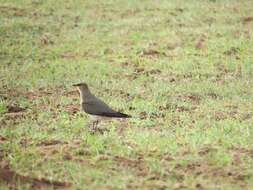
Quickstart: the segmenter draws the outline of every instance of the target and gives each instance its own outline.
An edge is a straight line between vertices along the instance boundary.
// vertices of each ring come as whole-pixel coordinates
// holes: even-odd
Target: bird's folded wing
[[[106,104],[102,101],[101,100],[97,101],[97,100],[95,101],[84,102],[83,101],[82,106],[84,110],[84,111],[90,114],[95,115],[107,117],[111,117],[126,118],[130,117],[129,115],[118,112],[112,109]]]
[[[102,116],[106,117],[110,117],[125,118],[129,118],[132,116],[123,113],[117,112],[112,113],[106,112],[108,113],[102,113],[101,117]]]

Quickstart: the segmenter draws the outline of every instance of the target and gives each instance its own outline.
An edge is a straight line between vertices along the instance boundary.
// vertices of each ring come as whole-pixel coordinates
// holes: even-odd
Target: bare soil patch
[[[10,113],[17,112],[21,112],[25,111],[25,108],[20,107],[17,105],[8,105],[7,108],[7,112]]]
[[[43,141],[36,146],[48,146],[60,144],[68,144],[65,142],[63,142],[59,140],[45,140],[47,141]]]
[[[0,6],[0,10],[1,14],[2,14],[6,16],[24,16],[28,15],[28,11],[25,9],[15,7],[11,6]]]
[[[74,115],[80,111],[80,106],[79,105],[69,104],[70,105],[66,105],[64,109],[66,111],[71,115]]]
[[[241,19],[243,24],[246,24],[250,22],[253,22],[253,17],[244,17]]]
[[[128,158],[120,156],[115,156],[113,159],[116,163],[118,167],[116,168],[118,169],[124,167],[122,168],[126,168],[134,170],[137,174],[139,176],[147,176],[148,174],[148,168],[143,157],[144,156],[137,156],[139,157],[135,159],[131,158]]]
[[[55,181],[51,181],[44,178],[38,179],[34,177],[28,176],[24,176],[15,172],[8,166],[3,166],[5,167],[0,167],[0,181],[1,181],[8,184],[15,189],[16,185],[21,182],[22,184],[26,183],[31,185],[30,188],[30,189],[37,190],[47,189],[52,188],[58,190],[70,190],[72,189],[70,184],[66,182]]]

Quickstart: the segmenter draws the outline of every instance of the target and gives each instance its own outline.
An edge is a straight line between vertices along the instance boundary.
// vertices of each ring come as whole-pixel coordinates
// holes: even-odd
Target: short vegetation
[[[0,190],[19,189],[143,189],[218,189],[233,190],[253,188],[253,5],[252,0],[163,0],[151,1],[120,0],[98,1],[66,0],[59,1],[49,0],[0,0],[0,186]],[[99,125],[110,130],[102,134],[91,134],[88,129],[89,117],[85,114],[79,112],[79,96],[72,84],[85,81],[94,93],[116,110],[132,115],[131,119],[123,121],[116,120],[103,122]]]

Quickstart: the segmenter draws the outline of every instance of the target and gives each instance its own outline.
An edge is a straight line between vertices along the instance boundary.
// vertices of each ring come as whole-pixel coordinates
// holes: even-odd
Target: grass
[[[43,187],[47,189],[206,189],[253,189],[253,90],[252,86],[253,62],[253,8],[251,0],[192,1],[132,1],[61,1],[61,3],[50,0],[43,1],[35,0],[0,0],[0,167],[0,189],[38,189]],[[103,127],[110,129],[108,133],[91,135],[87,128],[89,117],[78,112],[79,95],[71,85],[83,81],[87,82],[94,93],[115,108],[135,117],[125,122],[116,121],[103,123]]]

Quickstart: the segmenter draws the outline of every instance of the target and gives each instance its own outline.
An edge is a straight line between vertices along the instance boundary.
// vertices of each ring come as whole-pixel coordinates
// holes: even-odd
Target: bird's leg
[[[95,131],[95,121],[92,121],[89,125],[89,131],[92,133],[96,132]]]
[[[94,120],[96,121],[93,121],[93,129],[92,127],[93,131],[95,131],[97,130],[98,123],[98,120]]]
[[[89,130],[93,133],[97,131],[98,122],[99,122],[97,117],[93,117],[95,116],[91,117],[91,121],[89,125]]]
[[[96,116],[92,116],[91,119],[91,125],[90,123],[89,128],[90,132],[94,134],[96,132],[98,132],[102,134],[106,131],[108,131],[107,129],[99,128],[99,127],[98,125],[101,119],[101,118]]]
[[[97,129],[98,123],[100,121],[96,120],[95,123],[95,129]]]

